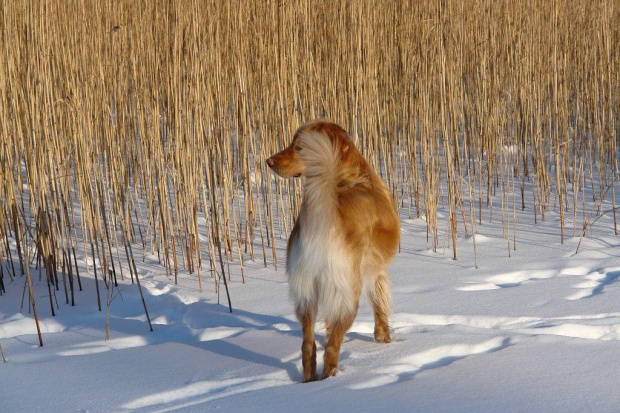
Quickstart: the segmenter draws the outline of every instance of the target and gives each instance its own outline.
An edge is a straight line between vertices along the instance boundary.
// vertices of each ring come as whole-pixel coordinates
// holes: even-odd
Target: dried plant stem
[[[169,278],[180,284],[182,276],[195,279],[201,291],[204,261],[219,294],[219,281],[246,282],[250,258],[280,268],[282,245],[300,208],[304,185],[275,178],[263,160],[284,147],[299,124],[323,116],[343,125],[369,162],[384,178],[398,208],[405,214],[426,219],[428,248],[437,251],[441,237],[450,243],[454,259],[462,248],[458,232],[460,215],[465,235],[476,234],[476,226],[501,217],[505,237],[517,246],[516,186],[521,192],[521,210],[533,210],[534,224],[559,214],[560,243],[567,239],[566,227],[573,218],[573,234],[587,234],[588,219],[610,202],[614,228],[618,232],[615,179],[618,175],[618,103],[620,99],[620,0],[553,2],[541,0],[501,0],[490,6],[489,0],[371,2],[360,0],[341,2],[258,2],[247,0],[172,3],[168,1],[126,2],[110,8],[94,0],[34,2],[5,0],[0,8],[0,231],[7,277],[23,277],[31,261],[43,263],[52,312],[61,282],[66,302],[76,303],[74,280],[82,290],[78,255],[83,256],[88,272],[92,261],[98,302],[101,308],[100,281],[109,289],[124,281],[125,260],[130,260],[131,281],[139,282],[132,247],[141,243],[142,260],[155,253]],[[34,236],[24,236],[34,226]]]

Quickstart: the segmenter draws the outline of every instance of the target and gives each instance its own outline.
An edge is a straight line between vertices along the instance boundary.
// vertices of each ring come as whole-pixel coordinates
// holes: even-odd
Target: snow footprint
[[[151,411],[157,410],[161,411],[180,410],[207,403],[211,401],[244,393],[262,390],[267,388],[293,384],[290,379],[284,371],[257,376],[231,379],[211,380],[196,382],[173,390],[156,393],[138,398],[124,404],[122,408],[127,410],[144,409]]]
[[[620,340],[620,325],[616,324],[604,325],[591,325],[572,323],[563,323],[563,324],[544,326],[532,329],[526,329],[519,331],[524,334],[538,335],[542,334],[584,339],[593,340],[601,340],[605,341],[610,340]]]
[[[515,287],[519,286],[525,282],[533,280],[539,280],[551,278],[557,275],[556,270],[538,270],[536,271],[519,271],[502,274],[486,278],[484,283],[476,283],[458,288],[459,291],[480,291]]]
[[[586,281],[573,286],[581,290],[567,297],[568,300],[576,300],[593,297],[594,296],[603,293],[606,287],[615,282],[620,278],[620,270],[604,272],[597,271],[589,274],[585,277]]]
[[[162,295],[167,293],[171,291],[171,286],[164,282],[158,282],[156,283],[150,283],[152,286],[147,285],[147,289],[148,289],[151,295],[156,296]]]
[[[364,389],[382,386],[414,378],[418,374],[423,371],[446,366],[469,356],[490,353],[504,349],[510,345],[510,339],[505,337],[496,337],[492,339],[475,345],[465,344],[442,346],[428,350],[409,356],[400,359],[399,362],[388,366],[378,371],[377,377],[367,381],[349,386],[353,389]]]

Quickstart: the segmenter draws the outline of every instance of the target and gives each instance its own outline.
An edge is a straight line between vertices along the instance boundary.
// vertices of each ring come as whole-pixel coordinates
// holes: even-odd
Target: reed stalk
[[[428,248],[437,251],[440,237],[451,240],[453,258],[457,258],[459,215],[465,232],[499,213],[508,240],[512,215],[512,250],[518,243],[516,190],[520,191],[520,209],[533,211],[533,221],[546,220],[550,211],[559,213],[560,243],[569,236],[565,228],[573,220],[573,236],[584,234],[609,201],[617,234],[616,197],[620,87],[620,0],[551,2],[540,0],[403,1],[378,4],[360,0],[283,2],[192,0],[183,3],[163,1],[102,3],[93,0],[30,2],[7,0],[0,5],[0,235],[4,243],[1,274],[20,280],[30,269],[29,249],[37,250],[48,273],[50,301],[61,271],[65,300],[74,303],[73,275],[82,290],[78,255],[93,265],[100,307],[99,283],[124,282],[123,265],[129,266],[131,279],[139,282],[132,246],[141,246],[143,260],[147,252],[156,253],[168,276],[178,282],[182,273],[190,273],[202,290],[201,271],[208,271],[215,281],[246,282],[249,259],[276,268],[283,258],[277,248],[289,233],[301,204],[303,185],[275,178],[263,161],[289,143],[296,127],[312,118],[325,117],[342,124],[370,163],[383,176],[401,214],[426,219]],[[533,197],[525,196],[527,185],[533,185]],[[464,200],[469,196],[469,217]],[[445,206],[447,217],[437,214]]]

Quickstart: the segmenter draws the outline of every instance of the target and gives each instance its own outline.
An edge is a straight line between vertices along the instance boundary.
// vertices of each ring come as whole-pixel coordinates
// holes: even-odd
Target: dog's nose
[[[274,163],[275,163],[273,159],[271,157],[267,159],[266,162],[267,163],[269,167],[273,167]]]

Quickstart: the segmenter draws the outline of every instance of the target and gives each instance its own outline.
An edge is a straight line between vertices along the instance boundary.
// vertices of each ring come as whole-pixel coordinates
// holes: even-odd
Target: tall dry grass
[[[469,0],[461,1],[338,2],[330,1],[95,1],[91,0],[47,1],[6,0],[0,3],[0,231],[4,280],[22,276],[37,259],[45,268],[50,294],[62,287],[61,300],[73,302],[80,272],[91,271],[109,291],[121,278],[139,282],[135,262],[148,253],[156,254],[171,278],[183,270],[195,274],[201,289],[209,279],[219,293],[219,281],[230,278],[229,263],[239,263],[245,278],[244,260],[251,259],[277,267],[282,265],[274,241],[287,235],[300,204],[301,183],[274,179],[263,163],[267,156],[283,148],[301,122],[325,116],[345,126],[364,153],[385,178],[403,215],[426,217],[429,248],[438,249],[443,233],[457,259],[457,233],[474,233],[486,209],[505,223],[505,237],[517,244],[515,209],[534,208],[537,222],[551,210],[560,212],[563,242],[570,221],[573,235],[582,234],[593,212],[585,201],[585,187],[591,187],[601,215],[603,198],[612,196],[614,220],[620,92],[620,1]],[[88,258],[88,268],[78,268],[76,250]],[[527,182],[534,184],[534,199],[525,199]],[[442,204],[449,213],[447,220],[438,219],[437,210]]]

